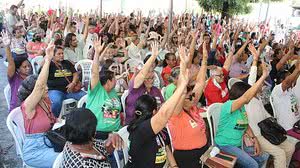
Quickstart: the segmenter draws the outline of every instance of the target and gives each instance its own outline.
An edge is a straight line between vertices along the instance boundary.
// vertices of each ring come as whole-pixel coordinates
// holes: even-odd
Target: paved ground
[[[7,105],[6,102],[3,91],[4,88],[7,84],[6,70],[7,70],[3,63],[4,59],[5,58],[1,59],[0,60],[0,168],[21,168],[22,166],[22,162],[20,158],[16,154],[16,150],[14,141],[6,125],[6,120],[8,113]],[[3,49],[0,49],[0,54],[4,56],[4,52]]]

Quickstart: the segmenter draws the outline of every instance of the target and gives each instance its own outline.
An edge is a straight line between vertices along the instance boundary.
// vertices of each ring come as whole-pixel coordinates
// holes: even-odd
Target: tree
[[[234,15],[243,14],[251,12],[251,8],[252,9],[249,3],[252,2],[259,2],[260,0],[196,0],[198,1],[200,6],[207,12],[219,12],[222,14],[222,18],[224,18],[226,16],[227,18],[232,16]],[[282,1],[280,0],[270,0],[271,1]],[[265,2],[269,0],[263,0]]]

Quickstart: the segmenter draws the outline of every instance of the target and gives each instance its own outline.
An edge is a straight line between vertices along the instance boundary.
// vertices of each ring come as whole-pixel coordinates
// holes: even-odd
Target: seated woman
[[[6,54],[8,65],[7,72],[8,82],[10,86],[10,91],[11,96],[10,101],[10,106],[9,111],[11,111],[15,108],[17,107],[18,102],[17,93],[18,95],[18,90],[22,82],[25,78],[31,74],[32,70],[31,64],[30,64],[29,60],[25,57],[17,57],[14,59],[11,52],[10,48],[10,44],[11,40],[7,33],[2,33]]]
[[[169,119],[173,114],[176,105],[181,97],[185,97],[184,92],[188,83],[188,71],[182,67],[180,76],[179,76],[177,88],[174,94],[170,98],[169,100],[165,102],[159,110],[158,109],[157,102],[155,98],[149,95],[143,95],[139,97],[136,101],[135,106],[135,119],[130,123],[128,127],[130,144],[129,155],[129,160],[125,168],[140,168],[144,167],[151,168],[162,168],[165,164],[167,157],[171,167],[178,167],[174,159],[171,151],[169,145],[170,144],[167,132],[164,129]]]
[[[52,108],[51,110],[57,118],[60,114],[61,109],[63,100],[71,98],[78,100],[86,94],[84,91],[80,90],[79,91],[75,89],[75,87],[79,81],[79,76],[75,69],[73,64],[69,61],[68,60],[64,60],[64,51],[62,47],[56,46],[54,50],[54,54],[53,59],[50,65],[48,81],[47,82],[49,89],[49,97],[52,103]]]
[[[88,109],[82,108],[74,109],[67,117],[65,126],[66,130],[66,138],[67,142],[63,151],[63,158],[62,167],[66,167],[79,168],[83,167],[86,168],[110,168],[111,166],[108,160],[108,154],[113,152],[114,148],[119,149],[121,148],[123,143],[121,138],[116,134],[111,134],[107,140],[105,141],[94,139],[94,137],[96,130],[97,120],[94,114]]]
[[[145,94],[148,94],[152,96],[157,100],[158,106],[160,106],[164,101],[160,91],[157,87],[153,86],[154,76],[154,66],[153,66],[157,56],[158,56],[158,45],[159,44],[155,43],[152,46],[152,55],[147,61],[143,67],[133,79],[129,82],[129,94],[127,98],[126,99],[126,124],[129,124],[134,118],[134,106],[137,99],[141,96]]]
[[[37,56],[41,56],[43,55],[45,50],[47,46],[47,44],[43,42],[42,41],[42,34],[35,33],[33,36],[32,42],[28,42],[26,46],[27,51],[30,59],[32,59],[36,57]]]
[[[101,39],[94,42],[95,54],[93,61],[90,86],[89,85],[88,94],[86,108],[90,109],[97,118],[97,124],[96,131],[97,129],[96,138],[104,140],[108,138],[109,133],[114,131],[118,131],[121,127],[121,118],[120,120],[121,110],[122,106],[118,96],[114,88],[115,88],[116,80],[113,72],[105,70],[100,72],[101,73],[99,76],[99,62],[104,58],[104,52],[101,54],[103,50],[105,43],[101,43]]]
[[[176,65],[176,58],[175,54],[171,53],[167,53],[165,56],[165,59],[163,63],[165,65],[163,65],[164,67],[161,74],[162,77],[165,85],[168,85],[169,83],[169,76],[171,75],[171,71]]]
[[[205,83],[206,72],[207,68],[207,60],[208,56],[207,52],[206,47],[203,47],[203,57],[201,67],[198,73],[195,87],[188,87],[186,95],[181,97],[180,101],[177,103],[174,114],[169,121],[168,126],[169,126],[172,139],[172,143],[174,150],[174,156],[177,163],[178,167],[198,168],[201,167],[199,160],[203,153],[205,153],[208,148],[207,142],[205,122],[200,115],[197,105],[202,94]],[[189,59],[185,52],[185,48],[181,47],[179,49],[179,53],[181,60],[182,64],[185,60],[188,64]]]
[[[252,168],[256,167],[257,168],[263,165],[266,160],[268,159],[268,155],[264,153],[262,155],[260,147],[257,139],[254,135],[252,131],[251,127],[248,126],[248,121],[244,105],[248,103],[256,94],[259,88],[263,83],[269,74],[268,73],[268,69],[264,63],[263,68],[263,73],[259,80],[250,88],[246,87],[239,82],[234,84],[229,92],[229,100],[222,105],[219,124],[215,140],[218,147],[223,151],[236,156],[237,158],[237,163],[239,166]],[[245,134],[253,140],[254,144],[252,147],[242,146],[243,138]]]
[[[170,84],[166,86],[164,93],[164,96],[165,100],[168,100],[173,94],[176,89],[177,81],[178,81],[178,77],[180,72],[180,68],[178,67],[176,67],[172,69],[169,79]]]
[[[250,88],[245,88],[242,82],[235,83],[232,87],[229,92],[229,100],[222,105],[218,127],[215,139],[216,144],[221,150],[225,152],[237,156],[237,165],[242,167],[249,168],[257,168],[263,165],[266,160],[268,159],[268,155],[264,153],[262,155],[261,151],[260,146],[257,139],[254,135],[251,128],[249,127],[246,113],[244,105],[248,103],[256,94],[258,90],[268,75],[268,69],[264,63],[263,68],[263,73],[259,80]],[[254,146],[248,147],[244,145],[242,147],[243,141],[243,136],[246,135],[252,139],[254,143]]]
[[[51,129],[52,125],[56,122],[56,118],[51,111],[51,103],[48,97],[48,88],[46,84],[49,72],[49,68],[53,55],[54,45],[49,43],[49,46],[46,50],[45,62],[39,76],[33,75],[27,77],[22,83],[19,89],[18,97],[21,104],[21,109],[23,114],[25,131],[25,138],[23,148],[23,159],[26,164],[33,167],[47,168],[51,168],[55,160],[59,153],[54,152],[54,148],[50,148],[44,143],[51,144],[51,143],[45,135],[45,131],[46,132]]]

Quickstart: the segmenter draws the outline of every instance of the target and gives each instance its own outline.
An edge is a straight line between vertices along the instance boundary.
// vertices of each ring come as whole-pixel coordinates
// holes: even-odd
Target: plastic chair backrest
[[[6,123],[9,130],[12,135],[15,142],[16,144],[17,152],[17,154],[18,152],[23,160],[23,157],[22,150],[25,137],[25,132],[23,115],[21,110],[20,107],[18,107],[16,108],[10,112],[7,118]]]
[[[270,96],[270,103],[273,110],[273,117],[277,119],[278,119],[277,116],[278,118],[277,114],[277,110],[274,105],[274,98],[273,91]]]
[[[87,95],[85,95],[78,101],[77,108],[82,108],[85,103],[86,103],[87,99]]]
[[[82,84],[88,83],[90,81],[91,77],[91,70],[93,61],[89,59],[86,59],[78,61],[75,65],[75,69],[78,71],[79,65],[80,65],[82,73]]]
[[[114,151],[114,156],[116,160],[118,168],[123,168],[126,164],[128,161],[128,155],[129,139],[128,141],[129,136],[129,132],[127,131],[127,127],[129,126],[126,126],[122,128],[116,133],[123,139],[124,145],[122,151],[124,158],[121,160],[119,156],[119,154],[117,150]]]
[[[123,111],[126,117],[125,107],[127,106],[125,106],[127,95],[128,97],[129,91],[127,90],[125,90],[121,97],[121,100]]]
[[[228,89],[230,90],[234,83],[235,84],[237,82],[242,82],[242,80],[235,78],[230,78],[228,81]]]
[[[44,59],[43,56],[37,56],[31,60],[32,70],[33,68],[33,74],[38,74],[38,72],[40,68],[41,67],[39,63],[41,63],[43,60]]]
[[[125,63],[125,71],[128,70],[130,72],[135,72],[135,70],[140,68],[143,67],[144,64],[143,61],[136,59],[128,59]],[[129,64],[129,68],[128,66]]]
[[[53,164],[52,168],[60,168],[61,163],[62,165],[63,159],[63,152],[61,152],[57,157],[55,160],[54,164]]]
[[[10,107],[11,93],[11,89],[9,84],[7,84],[4,89],[4,94],[6,101],[8,109],[9,111]]]
[[[165,100],[165,93],[166,87],[162,87],[161,92],[162,95]]]
[[[209,106],[207,111],[208,115],[212,117],[213,121],[213,126],[214,136],[215,138],[218,127],[221,111],[221,108],[223,104],[224,103],[214,103]]]
[[[69,113],[75,108],[77,107],[77,100],[76,100],[72,98],[68,99],[63,100],[61,110],[59,118],[60,116],[60,118],[65,115]]]

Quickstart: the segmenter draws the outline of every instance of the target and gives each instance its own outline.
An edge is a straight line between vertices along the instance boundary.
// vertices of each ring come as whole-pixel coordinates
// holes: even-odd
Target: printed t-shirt
[[[52,60],[52,62],[50,64],[48,81],[47,82],[49,91],[50,90],[58,90],[64,92],[66,92],[66,87],[69,83],[66,79],[65,77],[67,77],[71,83],[73,79],[73,73],[77,72],[76,71],[73,64],[69,61],[67,60],[63,60],[61,63],[62,66],[59,69]]]
[[[117,94],[115,90],[111,90],[108,94],[107,92],[101,84],[99,81],[97,85],[92,91],[89,86],[88,92],[88,96],[87,99],[86,108],[90,109],[93,112],[97,119],[97,125],[96,130],[99,131],[107,132],[118,131],[121,127],[120,117],[121,107],[121,103]]]
[[[42,42],[40,43],[32,42],[28,42],[28,44],[26,44],[32,48],[30,49],[36,51],[37,50],[41,50],[46,49],[47,45],[47,44]],[[41,56],[40,55],[34,54],[30,54],[28,53],[29,58],[33,58],[37,56]]]
[[[233,100],[228,101],[222,105],[221,110],[220,118],[218,126],[215,140],[216,144],[220,145],[221,146],[234,146],[238,147],[242,146],[242,137],[248,126],[248,120],[246,112],[244,106],[237,110],[233,112],[231,112],[231,111]]]
[[[129,166],[126,168],[162,168],[165,164],[167,157],[166,150],[166,146],[170,144],[170,139],[168,133],[166,129],[164,129],[159,133],[156,136],[154,133],[151,126],[151,119],[148,119],[140,124],[129,136],[130,143],[129,156],[129,160],[126,166]]]
[[[195,106],[193,106],[190,110],[190,115],[186,113],[188,112],[182,111],[179,115],[175,116],[174,116],[170,119],[168,124],[170,131],[172,139],[172,144],[175,150],[188,150],[199,149],[206,145],[207,143],[206,131],[206,127],[205,123],[203,119],[200,115],[200,113],[199,109]]]

